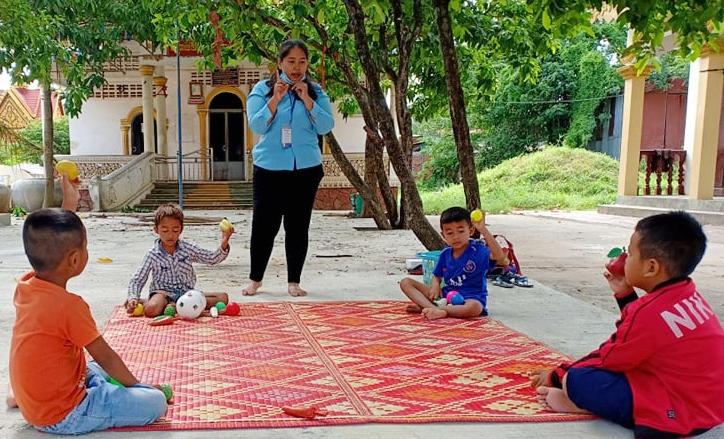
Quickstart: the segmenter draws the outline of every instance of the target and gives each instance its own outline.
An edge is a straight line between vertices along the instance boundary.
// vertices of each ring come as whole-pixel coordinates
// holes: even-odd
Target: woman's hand
[[[272,96],[267,105],[272,114],[272,118],[266,123],[271,123],[276,113],[278,103],[288,91],[290,86],[282,81],[278,80],[274,86],[274,91]]]
[[[296,94],[303,102],[308,111],[311,111],[314,105],[314,101],[311,98],[308,93],[308,84],[303,81],[299,81],[292,86],[292,89]]]

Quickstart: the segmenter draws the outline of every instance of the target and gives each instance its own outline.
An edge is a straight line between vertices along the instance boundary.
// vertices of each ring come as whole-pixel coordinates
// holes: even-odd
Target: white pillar
[[[167,107],[166,109],[167,94],[166,87],[167,83],[167,79],[164,75],[164,70],[162,66],[157,67],[157,76],[153,76],[153,82],[156,95],[155,98],[155,102],[157,122],[157,131],[159,154],[166,156],[168,155],[167,118]]]
[[[690,68],[687,95],[687,100],[685,120],[684,143],[684,150],[686,154],[684,169],[685,173],[685,193],[690,195],[690,189],[691,181],[690,177],[692,169],[692,160],[694,145],[694,137],[696,122],[698,103],[699,72],[700,68],[700,59],[698,58],[690,64]]]
[[[155,152],[154,112],[153,91],[153,80],[154,66],[148,65],[141,65],[139,69],[142,76],[142,94],[143,116],[144,151],[151,151]]]

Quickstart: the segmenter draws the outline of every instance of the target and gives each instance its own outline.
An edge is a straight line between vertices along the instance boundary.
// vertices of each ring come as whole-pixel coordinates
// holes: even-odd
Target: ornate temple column
[[[157,131],[159,154],[166,156],[168,155],[167,112],[166,102],[167,100],[167,79],[164,75],[163,67],[159,66],[158,71],[159,76],[153,76],[153,82],[155,93],[155,104],[157,119]]]
[[[143,117],[143,125],[144,151],[154,151],[155,141],[154,119],[153,76],[155,68],[150,65],[141,65],[139,69],[142,76],[142,95]]]

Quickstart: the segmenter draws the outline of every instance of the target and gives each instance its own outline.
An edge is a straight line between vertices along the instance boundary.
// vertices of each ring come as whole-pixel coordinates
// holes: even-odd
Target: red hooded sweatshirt
[[[624,373],[630,385],[633,396],[634,425],[679,434],[686,434],[698,429],[712,428],[724,422],[724,332],[718,318],[704,298],[697,291],[694,283],[690,278],[666,283],[624,307],[615,333],[595,351],[573,363],[560,365],[551,376],[552,381],[560,383],[568,368],[592,367]]]

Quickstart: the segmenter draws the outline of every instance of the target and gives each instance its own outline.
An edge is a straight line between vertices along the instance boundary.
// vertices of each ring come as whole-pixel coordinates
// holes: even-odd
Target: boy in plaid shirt
[[[228,242],[234,228],[222,232],[221,245],[216,251],[206,250],[180,238],[183,228],[184,215],[181,209],[176,204],[166,204],[158,207],[155,213],[154,230],[159,236],[154,245],[146,254],[142,262],[129,283],[127,300],[125,304],[128,313],[131,314],[140,300],[141,291],[151,273],[150,296],[143,307],[146,317],[154,317],[162,314],[168,304],[173,304],[187,291],[195,288],[196,278],[192,264],[196,262],[211,265],[219,264],[227,257],[230,249]],[[224,293],[204,293],[209,308],[219,302],[228,303],[228,295]]]

